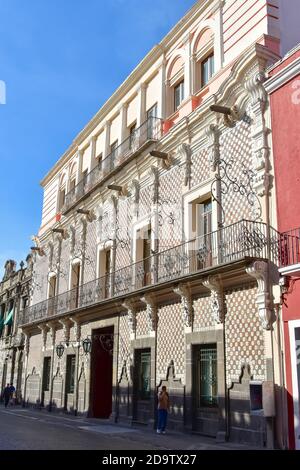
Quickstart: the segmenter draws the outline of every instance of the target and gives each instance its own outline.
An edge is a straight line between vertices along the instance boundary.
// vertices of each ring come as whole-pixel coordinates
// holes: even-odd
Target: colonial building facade
[[[274,163],[276,183],[276,198],[278,217],[278,228],[281,234],[280,259],[281,287],[282,299],[278,312],[283,323],[280,341],[280,346],[284,354],[281,367],[282,387],[285,392],[282,408],[287,410],[287,418],[284,422],[282,433],[286,440],[283,444],[291,449],[300,449],[300,412],[299,408],[300,394],[300,314],[299,310],[300,298],[299,284],[300,274],[300,228],[300,211],[298,193],[300,174],[299,156],[300,152],[299,134],[300,130],[300,47],[299,45],[288,53],[285,57],[269,70],[269,78],[265,85],[270,97],[270,101],[272,117],[273,143]]]
[[[275,387],[279,373],[277,353],[273,286],[278,285],[278,236],[274,196],[268,96],[263,86],[266,68],[277,61],[294,33],[281,27],[286,15],[280,2],[205,0],[197,3],[163,40],[151,51],[76,138],[70,147],[43,180],[44,196],[42,224],[33,249],[34,264],[33,289],[29,307],[25,309],[19,323],[26,338],[25,378],[23,392],[26,403],[95,417],[154,426],[156,418],[156,391],[163,384],[168,386],[172,403],[170,427],[268,447],[274,446]]]
[[[18,328],[19,318],[23,313],[25,308],[28,306],[31,293],[32,259],[31,255],[27,257],[27,265],[23,262],[20,263],[20,269],[16,271],[16,262],[12,260],[7,261],[4,268],[4,276],[0,286],[0,364],[1,394],[7,383],[13,383],[16,389],[16,397],[19,403],[22,401],[22,384],[24,381],[23,373],[24,353],[24,336]]]

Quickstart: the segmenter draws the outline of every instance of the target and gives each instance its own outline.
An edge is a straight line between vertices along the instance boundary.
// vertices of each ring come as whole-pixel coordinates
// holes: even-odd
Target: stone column
[[[27,379],[28,365],[28,361],[30,349],[30,334],[25,332],[23,332],[25,337],[24,346],[24,366],[23,379],[22,398],[22,406],[25,407],[26,405],[26,393]]]
[[[160,67],[159,72],[159,79],[160,87],[158,105],[158,118],[165,119],[166,117],[166,59],[164,58]]]
[[[97,136],[92,136],[90,140],[91,153],[90,157],[89,168],[89,173],[97,166],[96,153],[96,148]]]
[[[74,415],[77,416],[78,412],[79,390],[80,368],[79,364],[80,360],[81,337],[81,325],[78,320],[74,318],[70,318],[70,323],[71,321],[74,325],[76,342],[76,359],[75,374],[74,395]]]
[[[224,61],[224,48],[223,25],[223,9],[225,2],[224,0],[220,0],[217,5],[217,9],[215,13],[215,20],[214,43],[215,66],[215,72],[217,72],[222,68]]]
[[[127,113],[128,105],[129,104],[125,103],[121,105],[119,109],[121,124],[119,128],[119,132],[118,141],[119,145],[125,141],[128,136],[127,133]],[[125,151],[128,150],[126,147]]]
[[[82,179],[82,174],[83,156],[83,150],[78,149],[77,166],[77,170],[76,181],[77,185]]]

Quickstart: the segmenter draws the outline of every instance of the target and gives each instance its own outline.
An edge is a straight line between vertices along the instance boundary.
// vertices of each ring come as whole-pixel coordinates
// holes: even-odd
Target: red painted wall
[[[278,220],[278,228],[281,233],[300,227],[300,73],[299,76],[293,79],[274,92],[271,96],[272,128],[276,189]],[[290,292],[285,299],[287,306],[283,306],[284,333],[285,343],[286,381],[289,424],[289,444],[291,449],[295,448],[294,425],[294,414],[292,392],[292,380],[291,357],[288,322],[292,320],[300,319],[300,280],[290,285]],[[298,51],[272,71],[271,76],[275,75],[289,65],[300,56],[300,51]]]

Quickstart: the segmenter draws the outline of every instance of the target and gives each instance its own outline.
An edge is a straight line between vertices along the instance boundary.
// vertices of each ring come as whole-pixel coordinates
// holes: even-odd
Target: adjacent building
[[[282,385],[285,392],[285,399],[284,408],[287,408],[287,418],[284,422],[282,433],[286,438],[285,445],[300,450],[300,412],[299,408],[300,394],[300,314],[299,310],[300,300],[300,217],[299,194],[300,170],[300,142],[299,138],[300,132],[300,45],[293,49],[269,70],[269,79],[265,85],[270,97],[272,120],[274,165],[276,188],[276,200],[278,219],[278,229],[282,235],[280,244],[281,302],[282,307],[278,311],[284,324],[279,347],[282,351],[282,362],[281,367]]]
[[[19,319],[28,305],[31,293],[32,259],[31,254],[26,259],[27,264],[20,262],[20,269],[16,271],[16,262],[12,260],[7,261],[4,268],[4,275],[3,279],[0,283],[0,365],[1,395],[7,383],[13,383],[16,389],[16,398],[20,404],[22,400],[22,384],[24,380],[23,374],[24,352],[24,336],[18,328]]]
[[[150,426],[155,426],[157,389],[163,384],[169,388],[172,403],[170,426],[183,431],[191,431],[226,439],[271,447],[278,438],[275,431],[275,385],[280,383],[280,355],[275,347],[278,337],[274,286],[278,286],[280,254],[278,248],[277,217],[275,204],[274,169],[271,156],[270,112],[268,97],[264,87],[265,71],[284,54],[297,33],[291,21],[289,28],[284,27],[287,14],[296,17],[298,2],[290,1],[288,13],[280,1],[233,1],[206,0],[197,3],[163,40],[144,59],[86,126],[42,181],[44,196],[42,223],[32,251],[34,261],[33,288],[29,307],[23,310],[19,324],[25,336],[25,351],[23,396],[26,403],[101,418]]]

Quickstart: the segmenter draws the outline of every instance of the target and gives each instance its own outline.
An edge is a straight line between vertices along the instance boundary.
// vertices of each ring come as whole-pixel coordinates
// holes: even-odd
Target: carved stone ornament
[[[272,330],[273,324],[276,320],[276,317],[272,299],[269,292],[270,288],[268,280],[268,263],[262,261],[258,261],[254,263],[247,269],[247,273],[251,276],[256,279],[258,286],[258,292],[256,298],[256,302],[262,326],[265,330]]]
[[[155,302],[155,298],[154,296],[149,294],[150,295],[146,295],[140,300],[146,304],[147,308],[146,307],[148,323],[148,328],[150,335],[156,332],[158,316],[158,309]]]
[[[226,305],[223,288],[222,284],[220,280],[217,276],[212,278],[211,276],[203,282],[203,286],[211,291],[211,305],[213,318],[216,324],[220,324],[224,323],[226,314]]]
[[[159,171],[157,167],[153,166],[152,166],[149,172],[149,175],[152,188],[151,199],[153,204],[155,204],[158,202],[159,194]]]
[[[178,147],[177,151],[177,155],[180,160],[184,160],[185,162],[185,172],[184,185],[187,186],[190,184],[192,175],[192,158],[191,160],[192,155],[192,151],[189,145],[185,143],[183,143]]]
[[[72,225],[71,225],[69,230],[70,234],[69,240],[70,254],[72,258],[74,255],[75,250],[76,236],[76,228]]]
[[[192,328],[193,324],[194,314],[193,302],[192,300],[191,289],[187,286],[183,285],[179,285],[178,287],[174,289],[174,292],[181,297],[181,303],[182,317],[184,325],[188,328]]]
[[[132,202],[131,208],[132,216],[134,217],[138,217],[139,206],[140,198],[140,184],[138,180],[133,180],[131,184],[130,191],[132,198],[131,204]]]
[[[47,340],[47,334],[49,330],[49,329],[46,325],[43,325],[39,326],[39,328],[41,332],[42,336],[42,340],[43,350],[47,349],[46,348]]]
[[[212,170],[212,171],[216,171],[217,165],[219,164],[220,160],[220,131],[217,125],[213,124],[212,124],[207,127],[206,131],[206,135],[208,139],[208,145],[209,157]]]

